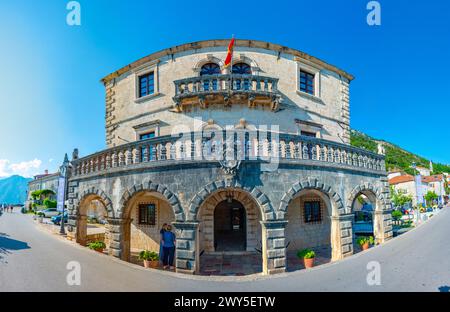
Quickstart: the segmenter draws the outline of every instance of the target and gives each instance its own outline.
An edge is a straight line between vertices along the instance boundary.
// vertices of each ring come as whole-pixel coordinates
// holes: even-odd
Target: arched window
[[[218,64],[212,63],[207,63],[201,67],[200,76],[215,75],[222,73],[221,72],[220,67]],[[203,86],[205,91],[213,90],[217,90],[217,79],[212,79],[212,81],[204,81]]]
[[[233,65],[232,69],[232,73],[238,75],[251,75],[251,66],[245,63],[238,63]],[[234,89],[239,90],[240,90],[242,86],[244,90],[249,90],[250,86],[250,82],[247,78],[243,80],[243,85],[241,85],[241,80],[236,80],[235,82]]]
[[[221,72],[220,67],[218,64],[212,63],[207,63],[201,67],[200,75],[202,76],[207,75],[211,75],[220,74]]]
[[[245,63],[238,63],[233,65],[232,72],[233,74],[246,75],[251,75],[251,69],[250,65],[249,65]]]

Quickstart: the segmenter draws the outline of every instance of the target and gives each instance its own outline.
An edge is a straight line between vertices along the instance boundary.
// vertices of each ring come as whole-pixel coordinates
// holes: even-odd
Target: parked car
[[[426,211],[429,212],[433,212],[433,208],[432,207],[428,207]]]
[[[57,208],[48,208],[43,210],[37,211],[37,215],[42,214],[44,217],[49,218],[55,216],[56,216],[60,213],[57,210]]]
[[[51,220],[55,225],[60,225],[62,216],[62,214],[58,214],[60,215],[54,216],[52,217]],[[68,216],[67,212],[64,212],[64,223],[67,223],[68,221]]]

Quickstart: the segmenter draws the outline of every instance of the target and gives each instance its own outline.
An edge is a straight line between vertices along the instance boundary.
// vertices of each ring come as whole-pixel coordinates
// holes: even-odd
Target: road
[[[29,215],[23,215],[18,212],[12,213],[4,213],[0,220],[0,292],[9,291],[189,291],[262,291],[433,291],[448,290],[450,285],[450,251],[448,239],[450,238],[450,208],[446,208],[439,214],[417,228],[387,243],[341,261],[320,266],[310,270],[304,270],[272,276],[232,277],[219,277],[189,276],[146,269],[89,250],[38,228]],[[66,267],[69,261],[78,261],[81,266],[80,286],[69,286],[65,280],[69,272]],[[370,286],[367,282],[368,269],[367,264],[372,261],[377,261],[380,265],[380,277],[381,285]]]

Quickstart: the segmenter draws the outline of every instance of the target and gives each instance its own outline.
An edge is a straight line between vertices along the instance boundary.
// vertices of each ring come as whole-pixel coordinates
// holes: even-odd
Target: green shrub
[[[303,259],[310,259],[315,258],[315,252],[313,250],[309,249],[305,249],[298,251],[297,256],[298,258]]]
[[[89,248],[93,250],[103,249],[106,248],[106,244],[104,242],[100,241],[94,241],[96,242],[92,242],[88,244],[88,248]]]
[[[48,199],[47,197],[45,200],[44,198],[43,204],[45,207],[50,208],[57,208],[57,201]]]
[[[374,240],[373,236],[365,237],[367,236],[361,236],[357,238],[357,244],[361,246],[367,243],[370,243],[368,244],[372,245],[374,244]]]
[[[398,220],[400,220],[403,215],[401,211],[397,210],[393,210],[391,214],[392,214],[392,218],[397,221]]]
[[[139,258],[140,260],[157,261],[159,260],[159,254],[153,251],[144,250],[139,253]]]

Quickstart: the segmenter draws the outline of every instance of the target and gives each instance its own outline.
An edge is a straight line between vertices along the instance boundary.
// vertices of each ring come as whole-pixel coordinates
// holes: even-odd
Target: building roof
[[[435,182],[440,182],[444,180],[444,178],[442,174],[438,174],[440,175],[424,176],[422,177],[422,181],[426,183]]]
[[[104,77],[101,81],[105,84],[111,80],[120,76],[125,73],[146,63],[166,56],[170,56],[174,54],[187,51],[213,47],[225,47],[224,52],[229,45],[230,39],[219,39],[217,40],[208,40],[189,43],[169,48],[153,53],[134,62]],[[245,47],[270,50],[278,52],[280,54],[284,53],[293,55],[299,57],[331,71],[333,71],[346,78],[350,81],[354,79],[354,76],[338,68],[319,59],[301,51],[276,44],[263,41],[253,40],[236,39],[235,44],[238,47]]]
[[[414,181],[414,177],[412,175],[408,175],[409,174],[405,175],[397,176],[396,177],[389,179],[389,184],[392,185],[403,183],[410,182]]]

